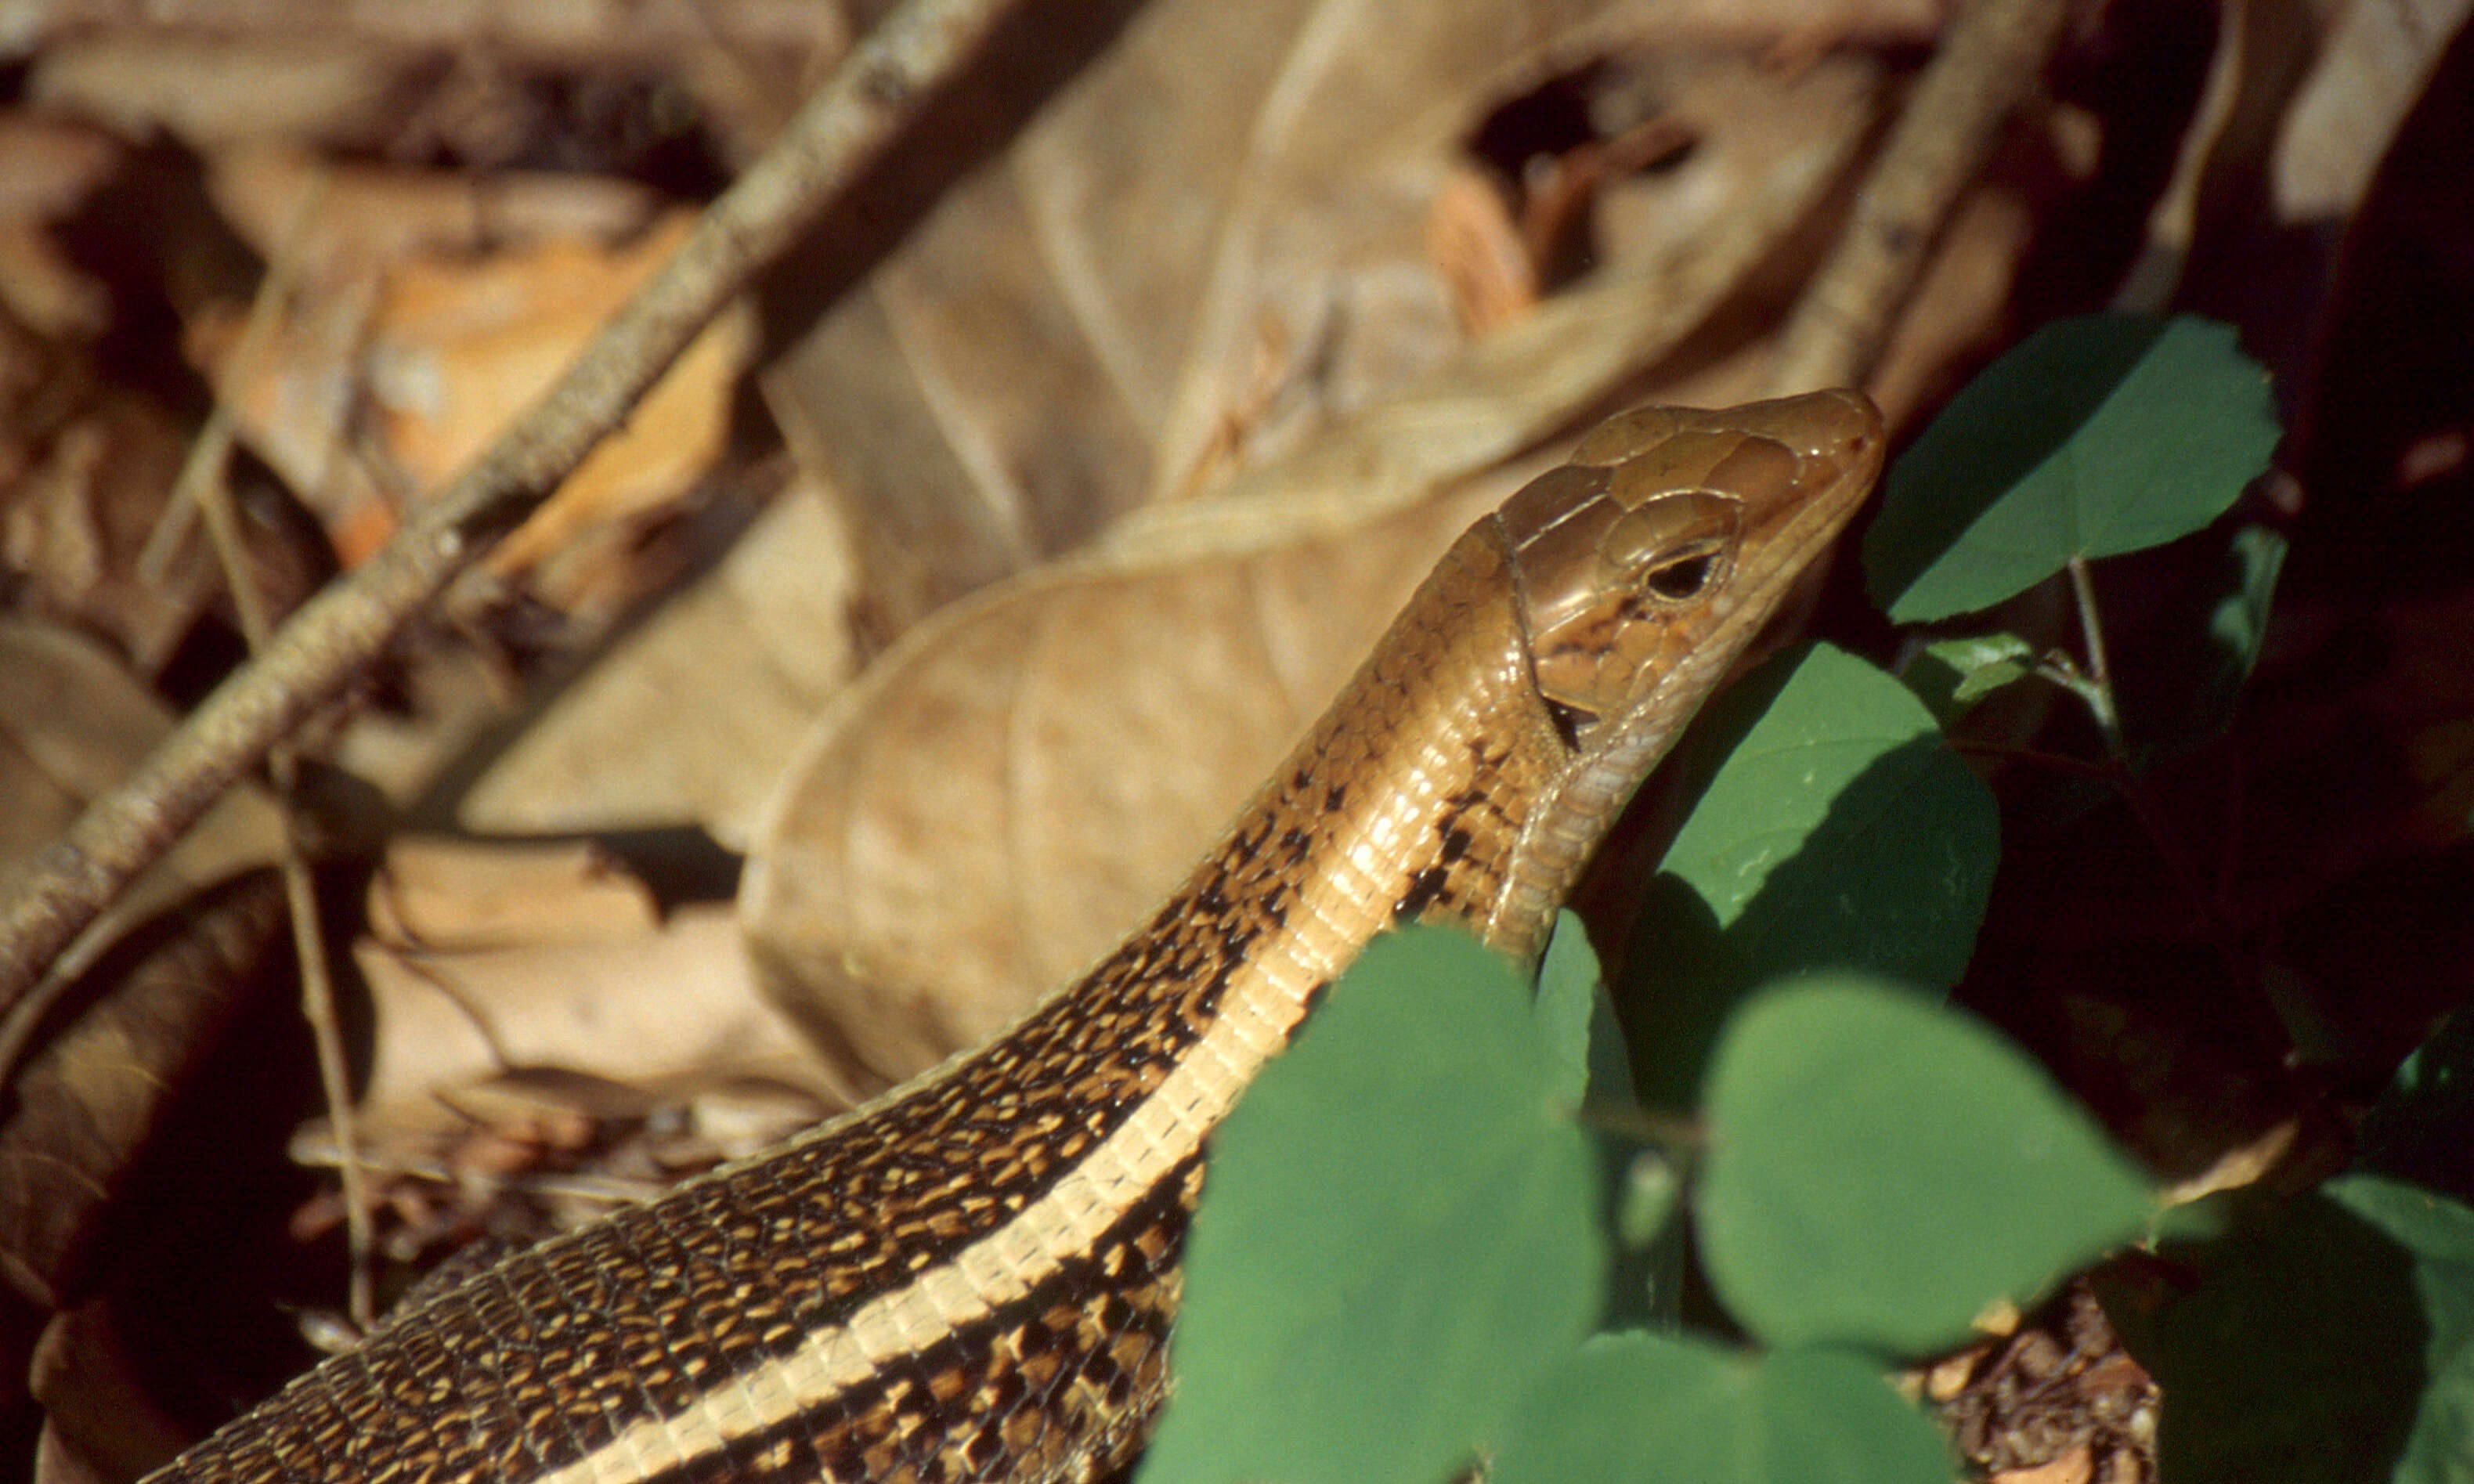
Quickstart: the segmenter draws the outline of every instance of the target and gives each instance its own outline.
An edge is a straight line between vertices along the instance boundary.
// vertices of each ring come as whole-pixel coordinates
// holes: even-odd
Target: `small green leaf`
[[[2166,596],[2161,611],[2147,626],[2147,642],[2117,656],[2115,681],[2124,727],[2141,769],[2182,756],[2220,735],[2230,723],[2265,639],[2271,600],[2288,545],[2281,535],[2262,525],[2245,525],[2232,532],[2218,559],[2192,575],[2183,590]]]
[[[1838,1350],[1793,1350],[1763,1356],[1735,1353],[1704,1342],[1634,1332],[1595,1337],[1546,1379],[1525,1404],[1489,1475],[1490,1484],[1948,1484],[1954,1472],[1947,1448],[1931,1424],[1892,1391],[1875,1363]]]
[[[1928,711],[1905,687],[1862,660],[1825,644],[1777,656],[1721,697],[1684,745],[1686,774],[1714,772],[1663,861],[1662,874],[1636,923],[1624,1006],[1642,1094],[1664,1107],[1689,1107],[1716,1030],[1739,996],[1778,974],[1815,968],[1861,968],[1938,985],[1953,983],[1967,962],[1988,896],[1999,849],[1999,813],[1986,786],[1948,750]]]
[[[1914,1355],[1959,1338],[1973,1316],[1999,1298],[2026,1306],[2056,1278],[2142,1229],[2153,1210],[2143,1180],[2083,1111],[2064,1099],[2028,1057],[1971,1019],[1893,985],[1854,976],[1819,976],[1763,990],[1731,1022],[1711,1066],[1706,1110],[1711,1143],[1696,1207],[1703,1253],[1716,1292],[1746,1327],[1773,1344],[1843,1343]]]
[[[2273,1478],[2285,1484],[2391,1480],[2399,1484],[2465,1484],[2474,1471],[2474,1210],[2413,1185],[2360,1175],[2341,1178],[2278,1210],[2266,1224],[2170,1255],[2199,1275],[2196,1287],[2151,1317],[2137,1304],[2118,1304],[2124,1340],[2169,1396],[2158,1440],[2163,1476],[2197,1484]]]
[[[2266,638],[2273,594],[2290,546],[2282,535],[2267,525],[2246,525],[2234,533],[2228,555],[2234,577],[2211,612],[2206,631],[2236,689],[2248,677]]]
[[[1909,662],[1901,677],[1946,729],[1982,697],[2032,672],[2036,659],[2030,645],[2014,634],[2000,632],[1988,635],[1954,638],[1928,645]]]
[[[1607,1257],[1591,1155],[1557,1091],[1564,1078],[1512,966],[1467,938],[1444,930],[1414,928],[1377,939],[1334,987],[1289,1051],[1265,1069],[1213,1139],[1202,1201],[1187,1242],[1184,1296],[1171,1352],[1176,1391],[1142,1466],[1145,1484],[1355,1481],[1434,1484],[1495,1441],[1514,1403],[1586,1330],[1600,1305]]]
[[[2160,545],[2205,527],[2264,468],[2278,436],[2263,371],[2239,352],[2233,328],[2185,315],[2167,322],[2101,314],[2058,322],[2036,332],[1970,383],[1891,470],[1880,512],[1864,535],[1863,551],[1871,594],[1896,622],[1930,621],[1989,607],[2057,572],[2073,556],[2096,559]]]
[[[1613,1228],[1618,1244],[1630,1249],[1644,1249],[1665,1230],[1675,1212],[1682,1186],[1676,1165],[1661,1151],[1644,1148],[1635,1153],[1622,1171],[1615,1200]]]
[[[2362,1118],[2357,1159],[2363,1170],[2424,1185],[2460,1200],[2474,1200],[2474,1163],[2467,1156],[2467,1130],[2474,1130],[2474,1006],[2462,1006],[2442,1020],[2397,1070],[2385,1096]]]

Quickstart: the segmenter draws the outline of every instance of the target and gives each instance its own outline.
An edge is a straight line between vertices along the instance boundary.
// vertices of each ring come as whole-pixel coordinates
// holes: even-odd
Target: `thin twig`
[[[2217,43],[2199,103],[2184,131],[2171,178],[2150,207],[2142,249],[2116,290],[2109,306],[2122,313],[2160,315],[2169,307],[2178,288],[2195,236],[2201,182],[2232,118],[2242,92],[2245,61],[2248,5],[2243,0],[2231,0],[2219,7]]]
[[[1769,382],[1772,396],[1863,382],[1872,370],[1954,202],[1984,160],[2006,115],[2034,86],[2068,10],[2063,0],[1974,0],[1953,22],[1867,179],[1831,255],[1803,295],[1782,336],[1782,348]]]
[[[274,635],[266,650],[211,694],[120,789],[97,801],[34,864],[0,915],[0,1011],[4,1011],[127,884],[172,844],[233,779],[349,683],[406,621],[498,537],[535,510],[759,266],[775,256],[877,155],[938,83],[973,55],[1005,8],[1005,0],[909,0],[880,23],[756,164],[714,203],[669,262],[620,310],[559,378],[483,456],[411,518],[377,554],[312,599]]]
[[[376,1318],[372,1277],[375,1233],[357,1139],[356,1117],[313,875],[300,840],[296,768],[289,745],[276,749],[278,779],[285,799],[286,845],[282,875],[300,969],[303,1015],[311,1028],[322,1088],[340,1155],[337,1164],[348,1243],[347,1310],[353,1323],[367,1333]]]
[[[218,488],[236,436],[236,418],[230,405],[236,391],[259,367],[280,319],[280,308],[290,296],[299,262],[299,239],[325,191],[327,173],[321,170],[309,182],[286,231],[285,242],[262,277],[215,388],[215,400],[174,481],[171,493],[139,552],[134,570],[140,581],[155,586],[166,582],[172,562],[185,545],[209,486]]]
[[[283,848],[280,869],[300,973],[303,1014],[311,1031],[325,1102],[342,1156],[338,1163],[348,1243],[348,1312],[365,1332],[376,1320],[370,1274],[375,1235],[360,1166],[350,1080],[313,875],[304,844],[297,753],[287,742],[271,746],[267,762],[282,808]],[[263,654],[272,638],[273,621],[241,530],[226,474],[233,417],[228,393],[218,399],[175,488],[182,505],[200,511],[251,654]],[[300,250],[327,191],[327,172],[320,168],[305,188],[251,312],[252,329],[275,318],[268,306],[287,298]],[[235,355],[224,386],[237,385],[255,357]]]

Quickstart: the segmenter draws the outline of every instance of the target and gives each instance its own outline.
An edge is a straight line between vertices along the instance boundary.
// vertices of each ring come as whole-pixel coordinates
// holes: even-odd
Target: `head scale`
[[[1623,718],[1638,708],[1686,655],[1724,663],[1748,643],[1796,575],[1859,502],[1880,466],[1883,443],[1879,413],[1857,393],[1823,392],[1717,412],[1648,407],[1614,418],[1589,434],[1566,464],[1532,482],[1503,505],[1497,519],[1513,560],[1534,682],[1576,747],[1610,718]]]

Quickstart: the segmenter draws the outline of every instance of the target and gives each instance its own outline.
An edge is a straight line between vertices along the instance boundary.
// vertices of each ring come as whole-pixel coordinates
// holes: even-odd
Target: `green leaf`
[[[1414,928],[1377,939],[1334,987],[1289,1051],[1265,1069],[1213,1139],[1202,1201],[1187,1242],[1184,1297],[1171,1350],[1176,1392],[1142,1466],[1145,1484],[1201,1481],[1384,1481],[1433,1484],[1495,1442],[1506,1416],[1532,1380],[1569,1350],[1599,1309],[1607,1257],[1590,1154],[1558,1092],[1564,1079],[1513,968],[1467,938],[1441,929]]]
[[[1838,1350],[1797,1350],[1758,1356],[1733,1352],[1704,1342],[1633,1332],[1594,1337],[1532,1394],[1488,1476],[1491,1484],[1949,1484],[1954,1469],[1940,1435],[1926,1419],[1892,1391],[1875,1363]]]
[[[2288,545],[2281,535],[2262,525],[2244,525],[2232,532],[2215,560],[2190,575],[2180,591],[2165,594],[2156,617],[2145,626],[2146,643],[2117,654],[2114,676],[2124,729],[2141,770],[2187,754],[2222,734],[2231,721],[2265,638],[2271,600]]]
[[[2409,1253],[2424,1338],[2422,1385],[2413,1423],[2394,1475],[2399,1484],[2462,1484],[2474,1477],[2474,1209],[2425,1189],[2371,1176],[2354,1175],[2332,1181],[2324,1188],[2327,1196],[2383,1231]]]
[[[1540,968],[1536,1010],[1540,1029],[1559,1070],[1556,1090],[1571,1107],[1581,1104],[1591,1082],[1592,1025],[1603,987],[1599,962],[1579,917],[1566,910],[1560,912]]]
[[[2197,1287],[2151,1317],[2136,1303],[2113,1302],[2125,1341],[2171,1399],[2161,1417],[2159,1472],[2186,1484],[2273,1478],[2285,1484],[2384,1480],[2419,1484],[2474,1478],[2474,1210],[2414,1186],[2359,1174],[2339,1179],[2279,1211],[2271,1222],[2204,1246],[2169,1254],[2198,1273]]]
[[[1953,638],[1928,645],[1909,662],[1901,677],[1944,728],[1950,727],[1985,695],[2033,672],[2035,662],[2034,650],[2024,639],[2004,631],[1987,635]]]
[[[1890,471],[1881,511],[1865,533],[1863,553],[1871,594],[1896,622],[1929,621],[1989,607],[2058,572],[2072,556],[2096,559],[2164,544],[2208,525],[2264,468],[2278,436],[2263,370],[2239,353],[2232,328],[2187,316],[2165,321],[2100,315],[2062,321],[2040,329],[1971,382]]]
[[[1721,696],[1684,744],[1686,776],[1713,774],[1671,847],[1635,927],[1624,1007],[1642,1096],[1666,1107],[1689,1107],[1716,1030],[1734,1004],[1755,985],[1783,973],[1819,968],[1859,968],[1944,986],[1963,972],[1989,894],[2001,837],[1998,811],[1987,787],[1946,748],[1930,714],[1905,687],[1862,660],[1822,644],[1778,656]]]
[[[2474,1200],[2474,1162],[2466,1158],[2468,1130],[2474,1130],[2474,1006],[2464,1006],[2448,1015],[2398,1068],[2385,1096],[2363,1117],[2357,1157],[2360,1168],[2395,1179],[2416,1182],[2460,1200]]]
[[[2084,1112],[2066,1100],[2025,1054],[1973,1020],[1896,986],[1853,976],[1819,976],[1764,990],[1731,1022],[1711,1066],[1706,1113],[1711,1142],[1696,1206],[1701,1248],[1714,1289],[1747,1328],[1772,1344],[1842,1343],[1916,1355],[1961,1337],[1971,1318],[1998,1298],[2026,1306],[2055,1279],[2141,1230],[2153,1211],[2143,1180]]]

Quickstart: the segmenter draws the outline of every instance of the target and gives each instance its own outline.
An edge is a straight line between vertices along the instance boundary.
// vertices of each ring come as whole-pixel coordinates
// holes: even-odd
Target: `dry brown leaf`
[[[613,250],[571,239],[551,240],[472,263],[422,256],[409,259],[390,276],[372,325],[371,376],[393,459],[421,489],[443,485],[530,403],[645,278],[668,258],[694,221],[692,211],[674,211],[636,242]],[[753,321],[743,308],[725,313],[695,339],[614,435],[601,442],[543,507],[490,552],[489,570],[509,578],[528,572],[589,527],[611,534],[684,494],[720,450],[732,388],[753,342]]]
[[[1679,95],[1711,101],[1700,146],[1680,169],[1637,188],[1669,204],[1667,232],[1636,235],[1633,255],[1500,332],[1411,375],[1343,423],[1225,483],[1218,499],[1142,512],[1063,573],[1033,574],[916,629],[830,716],[755,839],[741,904],[769,980],[846,1074],[879,1086],[990,1032],[1087,961],[1165,890],[1346,675],[1434,556],[1492,496],[1482,489],[1421,504],[1435,492],[1532,448],[1677,344],[1807,211],[1861,131],[1874,73],[1860,59],[1835,60],[1783,81],[1738,58],[1706,57],[1665,69]],[[1433,157],[1402,177],[1440,181],[1477,103],[1429,107],[1399,127]],[[1178,317],[1147,305],[1142,335],[1094,339],[1080,354],[1150,367],[1174,347]],[[1721,401],[1748,392],[1751,363],[1717,355],[1701,391]],[[829,326],[825,340],[910,300],[881,292]],[[1338,157],[1338,136],[1385,135],[1353,118],[1325,120],[1316,148]],[[1128,43],[1155,73],[1175,70],[1154,29]],[[1151,390],[1142,403],[1161,438],[1176,425],[1175,400]],[[779,377],[767,388],[788,426],[815,430]],[[1541,61],[1508,62],[1498,48],[1489,77],[1536,80]],[[1081,211],[1091,223],[1121,222],[1125,204],[1102,196]],[[1102,426],[1135,423],[1129,395],[1100,409]],[[1422,222],[1413,210],[1394,224],[1417,258]],[[1337,54],[1308,47],[1308,71],[1345,68]],[[1216,265],[1254,246],[1244,238],[1203,256]],[[1312,237],[1309,198],[1285,230]],[[1057,403],[1069,446],[1080,402]],[[1266,78],[1238,99],[1289,95]],[[1043,253],[1057,255],[1058,230],[1043,221]],[[878,459],[852,430],[853,459]],[[1090,88],[1125,87],[1104,68]],[[1133,275],[1156,293],[1165,272]],[[1169,168],[1128,161],[1119,173]]]
[[[0,620],[0,892],[10,889],[32,855],[54,841],[90,799],[117,783],[171,730],[168,711],[100,645],[72,632],[18,620]],[[131,925],[217,881],[279,859],[282,836],[279,811],[260,790],[244,784],[230,790],[171,853],[136,882],[54,968],[63,978],[83,970],[94,954]]]
[[[742,896],[751,940],[773,980],[810,992],[778,995],[844,1073],[873,1089],[987,1036],[1105,946],[1188,867],[1203,842],[1320,710],[1452,535],[1506,491],[1486,484],[1336,535],[1146,569],[1079,571],[1012,584],[962,624],[934,624],[934,643],[901,647],[840,702],[762,827]]]
[[[32,1302],[48,1308],[77,1299],[96,1225],[157,1129],[163,1110],[188,1084],[248,1003],[256,963],[280,942],[285,914],[280,890],[271,874],[258,874],[189,899],[166,933],[98,967],[94,995],[7,1074],[11,1097],[0,1124],[0,1272]]]
[[[125,0],[24,0],[10,11],[12,45],[28,54],[81,33],[114,29],[144,34],[156,16],[168,17],[164,30],[183,38],[215,37],[236,46],[310,37],[407,51],[489,50],[538,63],[615,65],[631,61],[676,61],[705,46],[740,53],[782,53],[829,64],[847,37],[848,9],[835,0],[699,0],[692,8],[644,4],[640,0],[460,0],[451,4],[393,3],[305,7],[256,0],[182,0],[177,6],[133,7]]]
[[[47,231],[32,222],[0,220],[0,304],[34,331],[54,340],[93,338],[109,328],[110,313],[109,290],[97,280],[80,270],[61,253]],[[9,167],[0,160],[0,175]]]
[[[513,1073],[547,1069],[583,1074],[656,1092],[729,1080],[762,1081],[807,1091],[828,1109],[848,1103],[798,1038],[755,991],[732,912],[693,907],[588,941],[551,941],[468,951],[409,953],[364,938],[353,951],[370,987],[376,1022],[376,1050],[360,1114],[373,1142],[419,1141],[465,1124],[452,1101],[460,1092]]]
[[[53,340],[92,337],[109,326],[110,304],[103,283],[71,262],[51,238],[46,227],[72,211],[120,162],[121,151],[109,135],[71,121],[45,119],[17,110],[0,109],[0,304],[35,333]]]
[[[1677,0],[1672,8],[1674,24],[1746,44],[1762,44],[1796,50],[1841,40],[1911,45],[1929,40],[1940,32],[1955,6],[1949,0]]]
[[[2274,1125],[2257,1137],[2228,1150],[2206,1170],[2189,1179],[2175,1182],[2156,1194],[2159,1206],[2186,1205],[2223,1191],[2237,1189],[2259,1181],[2288,1159],[2301,1131],[2299,1120],[2288,1119]]]
[[[466,173],[326,161],[290,143],[255,143],[219,152],[208,161],[207,191],[225,220],[267,260],[289,255],[297,281],[335,287],[383,273],[390,265],[419,254],[453,258],[502,247],[562,239],[613,243],[634,238],[653,221],[660,200],[642,184],[602,177],[501,170],[477,178]],[[307,224],[296,222],[306,202],[311,215]]]
[[[382,866],[371,883],[367,918],[371,934],[385,949],[408,953],[461,952],[640,936],[651,930],[659,915],[655,900],[644,884],[590,842],[493,843],[407,836],[390,840]]]
[[[2442,52],[2474,9],[2468,0],[2357,0],[2330,10],[2330,29],[2300,92],[2282,118],[2270,168],[2270,185],[2279,220],[2286,222],[2349,220],[2409,109],[2422,94]]]
[[[2087,1444],[2078,1444],[2049,1462],[2035,1467],[2000,1471],[1992,1475],[1993,1484],[2087,1484],[2094,1476],[2094,1453]]]
[[[1514,322],[1533,308],[1540,295],[1539,268],[1491,175],[1472,166],[1455,171],[1440,189],[1428,215],[1427,250],[1449,289],[1457,320],[1467,333],[1478,336]]]
[[[465,251],[489,201],[407,172],[359,172],[340,182],[345,194],[314,216],[304,235],[311,279],[252,366],[230,366],[243,314],[229,304],[191,327],[187,350],[224,387],[244,437],[319,514],[348,565],[373,550],[393,531],[396,491],[441,487],[545,389],[624,300],[674,251],[694,214],[673,209],[638,237],[616,243],[554,231],[474,258]],[[753,346],[753,321],[742,305],[723,314],[696,339],[612,437],[603,442],[533,517],[492,550],[488,570],[565,610],[621,603],[634,593],[625,552],[642,524],[685,495],[720,450],[736,378]],[[512,186],[508,197],[537,222],[580,221],[596,230],[627,225],[641,205],[630,190],[558,189]],[[263,233],[270,184],[291,180],[299,162],[265,152],[236,157],[222,192]],[[375,403],[382,468],[374,475],[344,444],[364,398]],[[349,223],[364,212],[402,220],[387,231],[336,224],[338,208]],[[362,259],[362,251],[399,252],[401,256]]]
[[[109,1298],[98,1298],[57,1315],[46,1328],[29,1369],[28,1390],[43,1409],[44,1423],[35,1460],[36,1484],[105,1484],[135,1477],[170,1460],[190,1438],[188,1431],[160,1409],[144,1382],[142,1366],[121,1336]]]
[[[28,91],[44,108],[99,120],[132,141],[144,143],[163,130],[200,150],[258,138],[313,139],[338,143],[376,143],[401,113],[427,61],[414,54],[346,36],[293,36],[246,43],[186,32],[154,32],[111,26],[80,40],[56,42],[37,54]]]
[[[41,97],[100,114],[135,138],[165,129],[204,153],[239,137],[411,158],[449,156],[484,171],[539,147],[545,112],[579,103],[569,120],[592,128],[613,84],[643,86],[656,129],[691,114],[719,157],[743,164],[774,135],[810,86],[849,50],[855,9],[835,0],[699,0],[693,5],[646,5],[635,0],[466,0],[450,5],[292,6],[256,0],[184,0],[176,7],[133,7],[121,0],[16,0],[6,11],[12,56],[36,58]]]
[[[776,495],[727,556],[567,687],[463,794],[456,813],[461,826],[484,834],[560,833],[696,822],[726,847],[745,849],[757,812],[790,762],[819,711],[855,668],[846,620],[851,579],[847,548],[820,493],[796,485]]]
[[[1900,428],[1949,392],[1953,370],[1962,371],[1999,348],[2005,326],[2004,312],[2036,224],[2036,212],[2020,190],[1989,182],[1971,190],[1955,207],[1906,307],[1893,327],[1867,385],[1892,429]]]
[[[0,109],[0,220],[34,222],[55,221],[68,212],[119,162],[121,150],[108,135],[70,120],[46,118],[17,109]]]
[[[114,393],[68,420],[39,451],[39,463],[0,496],[0,550],[9,571],[24,584],[14,600],[20,614],[61,618],[108,635],[146,672],[158,671],[221,588],[203,547],[159,574],[142,572],[139,560],[148,536],[161,517],[185,452],[185,441],[170,417],[151,401],[132,394]]]
[[[1492,108],[1588,61],[1674,38],[1663,9],[1570,0],[1510,9],[1469,0],[1400,11],[1301,0],[1236,12],[1200,0],[1167,0],[1143,10],[1116,47],[1047,108],[1006,158],[953,190],[892,258],[765,375],[764,391],[793,450],[847,505],[866,612],[891,632],[967,591],[1086,538],[1117,512],[1201,490],[1321,441],[1328,429],[1455,361],[1465,342],[1425,238],[1436,196],[1467,160],[1463,146]],[[1759,177],[1847,111],[1851,60],[1831,58],[1800,80],[1766,72],[1743,54],[1703,55],[1654,68],[1677,104],[1713,116],[1704,145],[1677,170],[1627,183],[1638,222],[1619,258],[1711,235],[1710,213],[1739,207]],[[1520,420],[1479,401],[1454,418],[1491,431]]]

